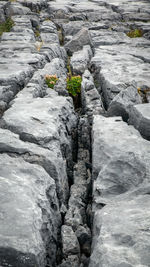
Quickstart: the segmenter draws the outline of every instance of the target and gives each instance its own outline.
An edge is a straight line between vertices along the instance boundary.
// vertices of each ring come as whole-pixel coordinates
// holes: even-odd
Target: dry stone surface
[[[150,242],[149,238],[150,210],[150,89],[150,6],[149,0],[27,0],[7,1],[0,0],[0,267],[150,267]],[[66,88],[67,80],[73,75],[82,75],[81,92],[78,96],[71,96]],[[56,75],[58,80],[53,89],[47,87],[45,75]]]

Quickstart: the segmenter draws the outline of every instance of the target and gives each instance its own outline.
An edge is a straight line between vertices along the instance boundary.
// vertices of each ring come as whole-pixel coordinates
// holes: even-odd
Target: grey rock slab
[[[62,242],[63,248],[63,253],[64,257],[66,257],[70,255],[79,255],[80,252],[79,243],[75,234],[70,226],[63,225],[61,231]]]
[[[67,43],[66,42],[65,47],[69,54],[73,54],[72,53],[82,49],[84,45],[90,45],[92,49],[93,47],[93,46],[90,34],[87,28],[82,28],[78,33],[74,35],[72,39]]]
[[[13,18],[13,20],[15,24],[15,26],[20,26],[20,28],[25,28],[26,27],[28,29],[32,29],[32,26],[30,17],[27,15],[28,16],[24,15],[20,15],[22,16],[16,15],[14,15]]]
[[[135,86],[131,86],[127,88],[122,90],[111,102],[109,106],[108,113],[109,116],[122,116],[123,120],[127,121],[128,119],[133,105],[138,104],[142,104],[142,99],[140,95],[138,93],[137,87]]]
[[[45,59],[45,56],[37,53],[32,53],[22,52],[18,53],[8,53],[9,58],[6,57],[7,56],[7,52],[4,57],[1,57],[1,64],[9,64],[11,60],[11,64],[14,63],[24,65],[24,64],[27,65],[27,64],[31,65],[34,69],[41,68],[47,63]]]
[[[31,33],[24,31],[20,32],[6,32],[2,34],[1,40],[4,41],[9,41],[24,42],[35,42],[35,38],[33,32]]]
[[[35,164],[30,164],[21,159],[13,158],[3,153],[0,157],[0,167],[1,171],[0,186],[1,203],[0,230],[1,241],[0,250],[0,266],[11,266],[16,267],[17,265],[24,266],[35,266],[44,267],[46,263],[46,255],[47,257],[46,247],[50,245],[51,249],[49,255],[51,265],[55,264],[55,259],[56,247],[55,240],[57,240],[57,234],[60,223],[60,218],[54,180],[45,172],[43,168]],[[50,206],[50,198],[56,206],[55,212]],[[45,229],[44,225],[48,226]],[[49,199],[48,199],[47,195],[49,195]]]
[[[41,32],[40,36],[41,36],[42,41],[45,43],[54,43],[58,44],[59,43],[59,39],[57,34],[53,33],[49,33]]]
[[[102,111],[102,104],[101,97],[94,85],[94,80],[91,74],[87,69],[82,76],[81,93],[81,97],[82,105],[84,112],[90,115],[90,116],[94,114],[100,114],[98,113]]]
[[[72,21],[86,21],[87,19],[86,13],[75,13],[69,17],[69,20]]]
[[[7,7],[5,11],[7,16],[10,17],[16,15],[27,15],[31,14],[31,10],[28,8],[23,6],[18,3],[14,2],[10,2],[10,3]]]
[[[122,13],[123,17],[124,20],[131,21],[142,21],[149,22],[149,14],[147,13],[142,12],[141,10],[140,15],[139,17],[139,14],[135,12],[136,13],[132,12],[134,13],[129,13],[125,11],[125,12]]]
[[[150,103],[145,103],[147,104],[135,105],[133,106],[129,115],[129,123],[133,125],[134,125],[135,128],[141,133],[143,137],[149,140],[150,140]]]
[[[127,45],[130,41],[130,40],[126,35],[126,34],[122,32],[118,32],[110,30],[111,29],[107,30],[103,29],[104,30],[90,30],[91,37],[95,47],[106,45],[110,45],[121,44],[126,43]]]
[[[117,21],[117,22],[121,20],[121,14],[114,12],[110,9],[106,8],[107,7],[99,7],[98,9],[100,8],[100,10],[95,10],[94,12],[88,12],[87,14],[87,18],[91,23],[91,21],[93,22],[97,22],[106,20],[109,21],[109,20],[114,22]]]
[[[123,89],[128,87],[134,83],[138,88],[146,84],[149,88],[150,79],[149,74],[149,63],[145,63],[141,58],[135,56],[135,54],[132,54],[133,49],[131,45],[131,53],[123,46],[123,47],[119,45],[115,46],[102,46],[96,49],[95,55],[92,59],[92,63],[96,64],[96,66],[100,68],[99,82],[104,95],[105,101],[108,106],[114,97]],[[138,48],[136,52],[138,54]],[[140,51],[141,54],[141,48]]]
[[[41,147],[33,143],[23,142],[23,141],[19,139],[19,136],[6,129],[0,129],[0,152],[3,153],[7,153],[12,156],[22,157],[24,160],[30,163],[39,165],[45,169],[45,170],[54,180],[56,184],[56,188],[58,199],[61,206],[62,203],[66,204],[68,197],[69,190],[68,185],[68,178],[66,172],[66,164],[63,159],[60,152],[59,147],[56,147],[50,150],[46,149],[44,149]]]
[[[93,177],[95,180],[93,186],[93,194],[94,200],[97,204],[101,202],[103,198],[112,199],[117,195],[120,195],[135,188],[138,188],[142,184],[149,182],[150,176],[150,172],[149,168],[150,162],[150,149],[149,142],[141,137],[139,133],[133,126],[129,126],[119,117],[105,118],[98,115],[94,117],[93,128]]]
[[[46,55],[49,59],[51,62],[52,60],[52,59],[56,58],[63,59],[65,61],[67,60],[67,56],[66,51],[64,48],[65,47],[60,47],[60,45],[56,43],[52,44],[47,43],[43,43],[42,47],[41,47],[40,51],[41,55],[42,53]]]
[[[87,46],[84,46],[83,49],[77,52],[73,53],[73,56],[71,57],[70,64],[71,67],[74,75],[75,73],[76,75],[81,74],[79,75],[83,74],[89,63],[93,55],[91,48],[88,44]]]
[[[10,86],[8,85],[10,85],[14,87],[14,90],[16,90],[16,88],[25,86],[25,85],[29,80],[31,77],[33,73],[33,68],[30,66],[26,64],[22,65],[22,64],[13,63],[11,64],[7,63],[9,64],[0,64],[0,85]]]
[[[71,128],[76,125],[76,117],[73,110],[72,104],[69,100],[64,97],[58,96],[55,92],[55,95],[52,91],[52,95],[50,92],[49,97],[41,98],[26,98],[23,103],[22,101],[25,95],[21,93],[21,98],[17,97],[14,101],[14,103],[10,109],[5,112],[3,119],[5,125],[11,130],[19,134],[24,140],[32,142],[37,143],[44,147],[51,149],[51,144],[56,145],[60,142],[64,146],[64,150],[66,150],[69,144],[69,140],[70,136],[68,136],[69,132],[71,135]]]
[[[33,52],[33,53],[37,52],[36,47],[34,43],[22,42],[24,43],[20,42],[17,42],[17,46],[16,47],[16,42],[14,41],[10,42],[12,41],[5,41],[1,42],[1,52],[3,56],[5,52],[12,53],[15,51],[20,52],[18,51],[25,52],[23,51],[29,52]]]
[[[96,22],[80,21],[70,21],[67,23],[62,23],[62,25],[63,31],[65,36],[70,36],[74,35],[84,27],[88,28],[90,30],[96,30],[105,29],[109,28],[109,22],[108,24],[103,22],[99,22],[95,23]]]
[[[57,29],[55,24],[51,21],[50,21],[46,20],[48,21],[43,21],[43,22],[40,26],[40,31],[47,33],[53,33],[57,34]]]
[[[121,200],[116,201],[108,205],[102,209],[96,211],[94,218],[93,241],[92,253],[89,266],[92,267],[130,267],[139,266],[145,267],[149,266],[150,259],[149,256],[149,228],[150,218],[149,209],[150,199],[148,194],[144,194],[146,195],[136,197],[132,199]]]
[[[147,226],[149,223],[149,216],[147,207],[150,201],[149,194],[150,171],[149,167],[150,163],[150,149],[149,142],[141,137],[138,131],[132,126],[128,125],[119,117],[106,118],[98,115],[94,116],[93,129],[93,177],[94,181],[93,186],[93,211],[94,215],[93,230],[92,253],[90,259],[89,267],[101,267],[106,266],[110,267],[123,266],[149,266],[149,231]]]
[[[22,0],[18,0],[18,2],[25,6],[29,7],[30,8],[32,12],[37,12],[41,11],[42,8],[47,8],[47,0],[32,0],[32,1],[30,0],[26,1]]]

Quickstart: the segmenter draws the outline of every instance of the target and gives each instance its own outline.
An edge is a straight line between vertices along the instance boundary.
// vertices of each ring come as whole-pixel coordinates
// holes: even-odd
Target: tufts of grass
[[[0,37],[3,33],[4,32],[9,32],[14,25],[15,25],[13,20],[11,18],[7,18],[5,22],[1,23],[0,24]]]
[[[143,31],[140,29],[134,29],[136,30],[132,30],[126,33],[127,36],[131,38],[133,38],[142,37],[143,35]]]

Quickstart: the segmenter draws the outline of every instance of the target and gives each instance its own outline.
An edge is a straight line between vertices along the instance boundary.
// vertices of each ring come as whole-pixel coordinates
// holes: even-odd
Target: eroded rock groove
[[[150,78],[149,74],[150,60],[150,8],[149,1],[85,0],[72,1],[68,0],[49,1],[45,0],[18,0],[16,1],[0,1],[0,139],[0,266],[23,267],[130,267],[140,266],[145,267],[150,266],[149,235],[150,214],[149,210],[150,156]],[[67,76],[82,75],[81,92],[78,97],[71,97],[67,90]],[[55,75],[58,79],[53,89],[49,88],[46,83],[46,75]],[[6,23],[12,20],[11,27]]]

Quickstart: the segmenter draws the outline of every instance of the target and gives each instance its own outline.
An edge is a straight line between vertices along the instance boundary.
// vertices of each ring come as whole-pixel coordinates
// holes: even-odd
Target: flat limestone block
[[[133,155],[134,159],[135,157],[143,163],[146,167],[147,161],[150,165],[149,150],[150,152],[149,142],[142,138],[140,134],[133,126],[129,126],[127,123],[123,122],[121,118],[119,117],[106,118],[102,116],[96,115],[98,116],[94,116],[93,129],[93,173],[95,180],[97,176],[102,169],[102,167],[106,165],[108,161],[116,157],[125,156],[129,157]]]
[[[102,209],[97,211],[94,218],[93,241],[93,249],[90,261],[89,267],[129,267],[140,266],[145,267],[149,266],[150,258],[150,244],[149,235],[150,213],[149,205],[150,205],[150,195],[143,195],[130,200],[120,201],[110,204],[106,206]]]
[[[149,209],[150,199],[149,195],[150,177],[150,149],[149,142],[141,137],[140,133],[132,126],[127,125],[120,117],[105,118],[99,115],[95,115],[93,123],[93,132],[92,136],[93,142],[93,153],[92,157],[93,161],[93,212],[94,216],[93,227],[93,231],[92,252],[90,260],[90,267],[129,267],[140,266],[144,267],[148,266],[150,261],[149,254],[149,231],[150,215]]]
[[[138,40],[129,41],[128,46],[127,44],[111,45],[101,45],[99,48],[95,49],[95,55],[92,59],[92,63],[96,64],[96,66],[100,68],[99,80],[105,99],[106,105],[108,106],[115,96],[122,90],[134,84],[137,88],[145,85],[149,87],[150,82],[149,69],[149,48],[145,48],[147,42],[142,38],[134,38],[139,40],[139,48],[138,45]],[[130,39],[132,38],[127,38]]]
[[[150,140],[150,103],[145,103],[147,104],[142,104],[133,106],[130,113],[129,119],[129,123],[133,125],[134,125],[135,128],[139,130],[143,137],[149,140]]]
[[[27,64],[23,64],[23,65],[18,63],[14,63],[10,64],[6,63],[8,64],[0,64],[0,85],[14,85],[16,88],[19,84],[19,86],[23,86],[24,85],[26,81],[30,79],[33,73],[33,68]]]
[[[36,164],[44,168],[44,169],[52,178],[55,181],[57,193],[59,200],[59,202],[65,204],[68,197],[69,189],[68,184],[68,180],[66,172],[66,165],[62,157],[60,152],[56,146],[50,150],[42,148],[42,147],[33,143],[23,142],[23,141],[19,139],[19,135],[15,134],[10,131],[6,129],[0,129],[0,153],[6,153],[15,154],[19,156],[17,157],[21,157],[27,162]]]
[[[46,253],[45,249],[49,242],[57,237],[58,226],[60,222],[60,215],[58,211],[58,202],[56,194],[55,182],[47,173],[43,168],[35,164],[31,164],[24,161],[23,159],[11,157],[5,154],[0,154],[0,167],[1,171],[0,182],[0,196],[1,200],[0,207],[0,266],[21,266],[25,267],[29,266],[36,267],[34,266],[44,267],[46,262]],[[55,261],[55,256],[53,256],[56,252],[55,242],[51,242],[51,250],[50,257],[52,265]],[[55,207],[55,212],[50,206],[51,202]],[[46,223],[47,228],[43,227]],[[48,192],[49,198],[46,196]],[[50,238],[46,238],[48,234]]]

